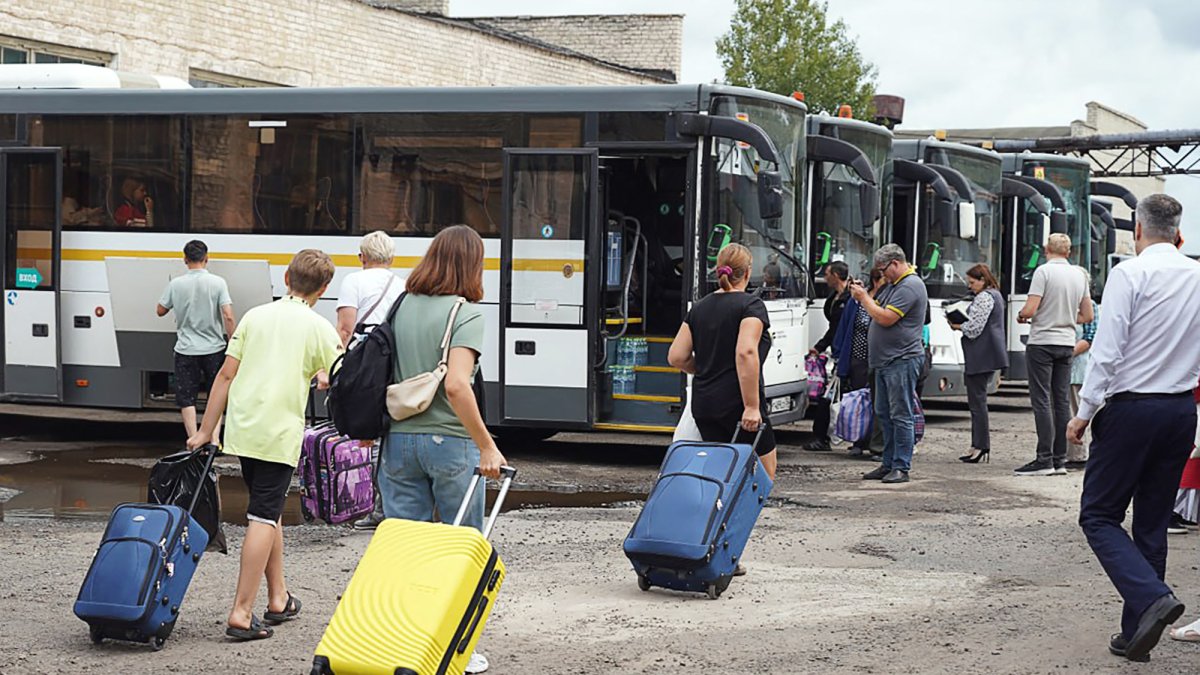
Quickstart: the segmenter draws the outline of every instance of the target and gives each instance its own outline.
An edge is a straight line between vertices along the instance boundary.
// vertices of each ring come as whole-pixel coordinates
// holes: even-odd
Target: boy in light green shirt
[[[249,310],[229,341],[224,364],[212,388],[201,429],[188,440],[188,448],[196,449],[211,441],[220,414],[226,413],[225,452],[239,457],[248,491],[247,526],[234,605],[228,619],[227,635],[242,641],[269,638],[274,632],[252,613],[261,578],[266,575],[268,587],[267,623],[281,623],[298,615],[301,602],[287,591],[283,573],[281,514],[300,453],[309,385],[315,376],[321,390],[328,386],[327,371],[340,351],[341,341],[333,325],[310,309],[326,290],[336,268],[327,254],[308,248],[297,253],[284,276],[289,294],[276,302]]]

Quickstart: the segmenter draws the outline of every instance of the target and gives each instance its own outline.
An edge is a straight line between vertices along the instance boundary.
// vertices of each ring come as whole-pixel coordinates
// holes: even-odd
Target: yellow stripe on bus
[[[76,249],[62,249],[62,259],[66,261],[79,261],[102,262],[109,258],[128,258],[169,259],[182,258],[181,252],[173,251]],[[512,262],[513,271],[550,272],[563,273],[566,267],[570,266],[572,275],[582,273],[584,269],[584,260],[556,259],[517,259]],[[221,252],[210,254],[210,260],[261,260],[276,266],[287,266],[294,254],[274,253]],[[333,261],[337,267],[357,267],[361,264],[356,255],[331,255]],[[411,269],[421,260],[421,256],[396,256],[392,268]],[[50,249],[19,249],[18,256],[30,258],[49,259]],[[485,258],[484,265],[486,271],[500,271],[500,258]]]

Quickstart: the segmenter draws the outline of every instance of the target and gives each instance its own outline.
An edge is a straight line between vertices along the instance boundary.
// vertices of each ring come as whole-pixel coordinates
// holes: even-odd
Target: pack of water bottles
[[[649,359],[649,343],[645,338],[627,337],[621,338],[618,342],[616,364],[618,366],[643,366],[647,364]]]
[[[631,394],[636,393],[636,373],[632,366],[613,365],[608,369],[612,375],[613,389],[613,394]]]

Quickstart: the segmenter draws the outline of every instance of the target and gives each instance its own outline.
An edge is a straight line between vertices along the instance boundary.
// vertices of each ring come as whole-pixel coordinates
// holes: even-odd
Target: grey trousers
[[[1073,346],[1028,345],[1027,349],[1028,377],[1030,396],[1038,439],[1037,444],[1037,460],[1041,465],[1058,467],[1064,465],[1067,459],[1066,429],[1071,416],[1070,409],[1070,371],[1073,354]]]
[[[965,382],[967,390],[968,404],[971,416],[971,428],[972,448],[976,450],[990,450],[990,440],[989,421],[987,403],[987,392],[988,386],[994,376],[994,372],[989,372],[965,375]]]

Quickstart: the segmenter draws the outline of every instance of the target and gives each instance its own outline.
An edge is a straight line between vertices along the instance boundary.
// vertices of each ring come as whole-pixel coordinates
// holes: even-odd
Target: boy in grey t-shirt
[[[1071,418],[1070,403],[1070,372],[1076,338],[1076,324],[1090,322],[1094,316],[1085,273],[1067,260],[1072,246],[1066,234],[1052,234],[1046,246],[1047,262],[1035,271],[1026,304],[1019,313],[1019,320],[1032,324],[1026,350],[1029,375],[1029,389],[1038,437],[1037,456],[1033,461],[1015,470],[1017,476],[1040,476],[1066,473],[1067,444],[1066,427]]]
[[[196,400],[199,392],[209,390],[224,361],[227,337],[233,334],[235,326],[232,302],[225,279],[207,272],[207,247],[202,241],[192,240],[184,248],[184,260],[189,273],[172,279],[164,291],[156,309],[157,315],[161,317],[174,310],[177,336],[174,352],[175,396],[189,438],[197,433]]]

